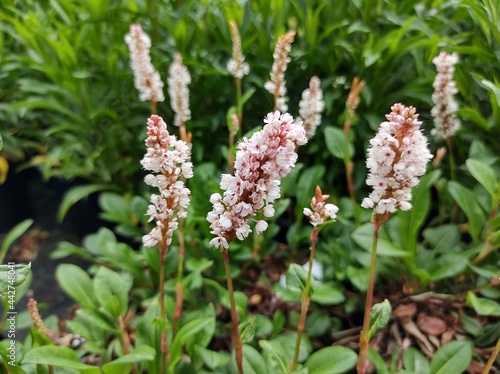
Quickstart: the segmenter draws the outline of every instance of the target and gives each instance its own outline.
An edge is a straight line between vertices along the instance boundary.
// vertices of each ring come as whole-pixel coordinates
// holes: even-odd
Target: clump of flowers
[[[323,100],[323,93],[320,87],[321,80],[317,76],[313,76],[310,80],[309,84],[309,88],[303,91],[301,100],[299,103],[299,113],[306,129],[306,133],[309,138],[315,135],[317,127],[321,124],[321,113],[324,109],[325,104]]]
[[[231,32],[232,46],[232,58],[228,61],[227,65],[227,69],[231,75],[238,79],[242,78],[249,73],[250,69],[248,64],[244,61],[245,59],[242,54],[241,47],[241,40],[238,28],[234,20],[229,22]]]
[[[297,159],[296,146],[305,144],[307,140],[304,127],[301,122],[294,123],[292,116],[287,113],[283,114],[278,111],[268,114],[264,120],[265,125],[262,130],[254,133],[250,139],[245,138],[238,144],[236,156],[234,175],[222,174],[220,186],[224,192],[222,197],[219,193],[213,194],[210,199],[214,209],[206,216],[211,225],[212,232],[216,237],[210,241],[210,245],[222,249],[227,249],[231,241],[236,238],[243,241],[251,231],[248,221],[260,211],[267,217],[272,217],[274,213],[274,201],[280,197],[280,178],[291,172]],[[255,231],[260,233],[266,230],[268,225],[264,220],[256,220]]]
[[[174,56],[174,62],[169,66],[168,85],[168,91],[172,108],[175,113],[174,126],[182,127],[191,117],[191,112],[189,106],[189,91],[188,86],[191,82],[191,77],[188,70],[182,61],[182,57],[178,52]]]
[[[164,102],[163,83],[158,72],[156,72],[151,62],[150,55],[151,40],[139,24],[131,24],[130,31],[125,37],[125,41],[128,46],[130,52],[131,60],[130,64],[134,74],[134,84],[139,93],[139,99],[142,101],[151,101],[154,107],[157,102]]]
[[[264,86],[266,90],[273,94],[275,109],[285,113],[288,110],[286,94],[287,92],[284,74],[287,68],[288,63],[291,61],[288,54],[291,50],[291,46],[294,40],[295,35],[295,31],[289,31],[289,32],[280,36],[276,44],[273,56],[274,60],[270,76],[270,80],[266,82]]]
[[[143,237],[143,244],[147,247],[152,247],[158,244],[162,247],[168,248],[172,240],[173,231],[178,228],[178,219],[187,217],[186,209],[190,202],[190,191],[185,186],[181,176],[187,179],[193,176],[193,168],[190,159],[191,152],[189,146],[184,142],[169,134],[165,123],[159,115],[152,115],[147,122],[147,139],[145,140],[147,151],[141,163],[144,169],[153,172],[145,176],[145,183],[159,189],[159,194],[151,194],[151,204],[148,208],[149,221],[155,221],[155,227]]]
[[[432,97],[435,106],[431,109],[431,114],[434,118],[435,124],[435,128],[431,130],[431,134],[443,139],[447,139],[453,136],[460,127],[460,123],[455,114],[458,106],[453,96],[458,92],[456,85],[453,79],[454,73],[454,66],[458,61],[458,56],[456,53],[450,54],[442,52],[432,60],[435,65],[438,73],[433,84],[434,90]]]
[[[329,220],[335,220],[339,209],[335,204],[325,203],[325,202],[329,197],[329,195],[323,195],[320,187],[316,185],[315,194],[310,203],[311,209],[307,208],[303,208],[303,214],[308,217],[311,224],[315,227],[324,223]]]
[[[411,210],[411,188],[419,184],[419,177],[425,173],[427,164],[432,157],[427,146],[427,140],[419,128],[422,122],[418,120],[418,115],[415,108],[411,106],[407,107],[399,103],[391,106],[391,113],[386,115],[387,121],[381,123],[377,133],[370,143],[366,165],[370,171],[366,181],[367,185],[374,187],[372,193],[362,201],[362,208],[374,208],[375,213],[382,215],[394,213],[398,207],[402,210]]]

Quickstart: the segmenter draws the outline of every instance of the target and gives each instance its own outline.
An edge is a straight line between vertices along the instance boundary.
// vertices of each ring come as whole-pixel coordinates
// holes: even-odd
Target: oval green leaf
[[[355,367],[357,360],[357,354],[352,350],[348,348],[339,346],[329,347],[321,349],[310,356],[305,363],[305,367],[309,369],[309,374],[331,374],[346,373]]]
[[[430,368],[430,374],[440,374],[461,373],[466,370],[472,358],[472,347],[469,341],[452,341],[440,347],[432,358]]]

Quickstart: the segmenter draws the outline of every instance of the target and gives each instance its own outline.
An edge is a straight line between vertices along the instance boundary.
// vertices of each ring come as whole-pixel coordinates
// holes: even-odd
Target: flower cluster
[[[230,26],[232,41],[232,58],[228,61],[227,65],[227,69],[235,78],[240,79],[245,75],[249,74],[250,69],[248,64],[244,62],[244,57],[241,50],[241,41],[240,36],[237,25],[234,21],[229,21]]]
[[[323,93],[320,87],[321,80],[317,76],[313,76],[310,80],[309,84],[309,88],[303,91],[301,100],[299,103],[299,113],[303,122],[308,138],[314,136],[317,128],[321,122],[321,113],[324,109],[325,104],[323,100]]]
[[[147,138],[145,142],[148,150],[141,162],[144,169],[153,172],[145,177],[145,183],[159,189],[159,194],[153,194],[147,212],[150,221],[155,221],[156,225],[150,232],[143,237],[143,244],[147,247],[152,247],[159,243],[168,246],[172,240],[173,231],[178,228],[178,218],[184,218],[188,215],[185,210],[190,202],[190,192],[180,177],[189,178],[193,177],[192,164],[190,160],[191,151],[186,143],[169,134],[165,123],[160,116],[152,115],[147,122]]]
[[[373,190],[369,197],[364,199],[361,205],[365,208],[374,208],[375,213],[382,215],[394,213],[398,207],[402,210],[411,210],[411,188],[419,184],[419,177],[425,173],[427,164],[432,157],[427,146],[427,140],[419,128],[422,122],[418,120],[415,107],[406,107],[399,103],[392,106],[390,115],[386,115],[387,121],[381,123],[378,131],[374,138],[370,140],[370,145],[366,164],[370,172],[366,181],[367,185],[372,186]]]
[[[289,32],[280,36],[276,44],[274,53],[273,54],[274,61],[270,75],[270,81],[267,81],[264,86],[267,91],[274,95],[275,105],[275,109],[285,113],[288,109],[286,102],[286,94],[287,92],[284,74],[290,61],[288,54],[291,50],[291,46],[294,40],[295,35],[295,31],[289,31]]]
[[[296,146],[305,144],[307,140],[304,128],[301,123],[295,123],[289,113],[281,114],[277,111],[268,114],[264,121],[265,125],[263,129],[253,134],[250,139],[244,138],[238,145],[236,156],[234,175],[222,174],[220,186],[224,192],[222,197],[219,193],[212,194],[210,201],[213,205],[213,210],[207,214],[207,219],[211,224],[211,231],[216,237],[210,241],[210,245],[223,249],[227,249],[231,241],[235,238],[242,240],[246,238],[251,231],[248,221],[260,211],[267,217],[272,217],[275,213],[273,204],[276,199],[280,197],[280,178],[291,172],[297,159]],[[260,233],[267,229],[267,223],[263,220],[256,220],[255,232]]]
[[[336,205],[329,203],[324,203],[329,197],[329,195],[323,195],[320,187],[316,186],[315,192],[315,196],[311,200],[310,207],[311,205],[312,210],[308,208],[304,208],[303,212],[305,216],[309,218],[310,222],[313,226],[317,226],[322,224],[329,220],[335,220],[339,209]]]
[[[432,99],[435,105],[431,110],[431,114],[434,118],[435,122],[435,128],[431,130],[431,134],[443,139],[447,139],[453,136],[460,127],[460,121],[455,117],[455,113],[458,108],[457,104],[453,97],[458,91],[455,83],[453,79],[454,73],[454,66],[458,61],[458,57],[457,53],[449,54],[442,52],[432,60],[435,65],[438,73],[433,84],[435,90],[432,96]]]
[[[131,65],[134,75],[134,84],[139,93],[139,99],[142,101],[151,101],[155,103],[164,101],[163,87],[163,83],[158,72],[156,72],[151,62],[149,51],[151,46],[151,40],[148,35],[144,32],[139,24],[131,24],[130,31],[125,37],[125,41],[129,48],[131,59]]]
[[[191,118],[191,112],[189,106],[189,90],[187,86],[191,83],[191,77],[187,68],[183,64],[181,55],[177,53],[174,56],[174,62],[169,66],[168,87],[168,91],[172,108],[175,113],[174,124],[176,126],[181,126]]]

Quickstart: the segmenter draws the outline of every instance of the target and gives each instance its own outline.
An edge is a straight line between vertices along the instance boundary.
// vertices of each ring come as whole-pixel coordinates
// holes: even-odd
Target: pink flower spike
[[[453,136],[460,127],[460,122],[455,116],[458,106],[453,96],[458,92],[456,85],[453,79],[454,73],[454,66],[458,61],[458,55],[454,53],[450,55],[445,52],[442,52],[432,60],[435,65],[438,73],[433,84],[435,90],[432,96],[432,99],[435,105],[431,110],[431,114],[434,118],[435,124],[435,128],[431,130],[431,134],[439,138],[447,139]]]
[[[163,83],[158,72],[156,72],[151,62],[150,55],[151,40],[148,35],[144,32],[139,24],[131,24],[130,31],[125,37],[125,41],[129,48],[131,60],[130,64],[134,75],[134,84],[139,93],[139,100],[144,101],[160,102],[164,101],[163,87]]]
[[[190,202],[190,190],[185,187],[182,177],[189,178],[193,175],[190,159],[191,153],[190,149],[186,143],[169,134],[165,123],[159,115],[152,115],[147,122],[147,137],[145,141],[147,147],[147,151],[141,162],[144,169],[154,173],[146,175],[144,180],[146,184],[158,188],[159,194],[152,194],[147,213],[150,221],[155,221],[156,225],[150,232],[143,237],[143,244],[147,247],[152,247],[158,244],[168,247],[172,240],[173,231],[178,228],[178,219],[187,217],[186,210]]]
[[[302,95],[302,99],[299,103],[299,112],[305,127],[308,138],[310,138],[315,135],[317,127],[321,124],[321,113],[324,109],[325,104],[323,100],[323,93],[320,87],[321,80],[315,76],[310,79],[309,88],[303,91]]]
[[[422,176],[426,171],[426,167],[432,156],[427,146],[427,140],[419,128],[422,122],[418,121],[418,115],[414,106],[407,107],[398,103],[391,106],[391,113],[386,116],[388,122],[382,122],[376,135],[370,142],[366,163],[369,173],[366,181],[367,185],[372,186],[373,190],[369,197],[363,199],[361,206],[369,209],[373,208],[376,214],[387,217],[399,208],[403,210],[411,210],[411,188],[418,185],[419,181],[418,177]]]
[[[210,201],[213,205],[213,210],[207,214],[207,219],[211,225],[211,233],[217,237],[210,241],[210,245],[222,249],[227,249],[228,245],[236,238],[243,241],[251,231],[248,222],[261,212],[266,217],[272,217],[275,212],[273,205],[276,199],[280,197],[279,180],[293,170],[297,156],[295,151],[296,146],[305,144],[307,140],[305,130],[301,122],[296,123],[289,114],[276,111],[268,114],[264,120],[265,125],[262,130],[254,133],[250,139],[244,138],[238,145],[235,162],[235,175],[225,174],[221,176],[220,188],[224,191],[222,196],[216,193],[211,196]],[[256,219],[255,232],[260,233],[267,229],[267,222]]]
[[[188,86],[191,82],[191,77],[186,67],[182,62],[182,56],[176,52],[173,63],[169,66],[168,85],[168,91],[172,108],[175,113],[174,126],[181,126],[187,122],[191,117],[191,112],[189,106],[189,91]]]

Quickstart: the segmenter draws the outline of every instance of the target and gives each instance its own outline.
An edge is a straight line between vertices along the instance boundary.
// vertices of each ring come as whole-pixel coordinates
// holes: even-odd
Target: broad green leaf
[[[130,222],[131,218],[131,208],[130,203],[126,201],[123,197],[115,193],[106,192],[99,195],[99,206],[105,211],[101,215],[102,218],[112,222],[123,223]]]
[[[0,251],[0,263],[2,263],[6,255],[9,248],[15,240],[24,234],[33,223],[33,219],[28,219],[19,223],[10,230],[7,234],[3,240],[2,245]]]
[[[182,346],[187,342],[189,338],[205,328],[209,324],[213,323],[213,318],[200,318],[189,322],[180,328],[176,334],[174,339],[169,349],[170,357],[169,370],[173,370],[173,369],[180,360],[182,355]]]
[[[131,352],[103,365],[102,368],[103,372],[107,374],[115,373],[120,373],[118,370],[122,370],[121,373],[128,371],[123,369],[130,368],[132,364],[145,361],[153,361],[155,358],[156,352],[151,346],[142,345],[137,347]]]
[[[79,308],[76,313],[81,319],[85,321],[87,325],[93,326],[94,328],[98,328],[108,332],[118,332],[117,328],[104,316],[101,313],[94,309],[88,308]]]
[[[431,280],[435,281],[449,277],[455,276],[459,274],[465,270],[468,264],[468,260],[464,255],[455,253],[446,253],[437,258],[433,263],[431,267],[433,270],[429,276]]]
[[[8,345],[7,346],[3,344],[0,341],[0,359],[2,359],[4,363],[7,363],[9,368],[10,374],[26,374],[26,372],[20,367],[18,365],[12,358],[10,355],[11,352]],[[22,343],[16,342],[16,348],[14,348],[18,353],[19,345]],[[5,344],[6,343],[10,344],[10,340],[5,340]],[[13,360],[14,361],[12,366],[11,364]]]
[[[495,99],[496,103],[498,108],[500,108],[500,87],[499,87],[494,83],[488,80],[485,79],[481,81],[481,83],[484,87],[488,89]]]
[[[261,355],[256,349],[249,345],[243,344],[243,369],[245,374],[267,374],[268,372],[267,367],[265,361]],[[233,362],[234,360],[234,354],[233,356]]]
[[[286,274],[286,285],[289,290],[294,291],[299,291],[303,292],[306,286],[307,276],[307,271],[301,266],[297,264],[294,263],[290,264]]]
[[[200,346],[196,346],[196,351],[197,355],[201,358],[205,366],[212,370],[225,366],[229,360],[230,356],[221,352],[210,350],[206,348]]]
[[[105,267],[100,267],[94,278],[93,284],[95,296],[101,306],[109,313],[116,318],[124,316],[127,311],[128,305],[128,294],[129,288],[123,278],[117,273]]]
[[[327,126],[324,130],[326,146],[333,156],[342,160],[345,161],[349,160],[351,157],[351,147],[347,140],[346,136],[343,131],[339,128],[331,126]]]
[[[460,231],[458,226],[453,224],[445,224],[437,227],[428,228],[423,231],[423,236],[428,242],[434,253],[445,253],[456,248],[459,245],[461,237]]]
[[[347,277],[352,284],[361,291],[366,291],[368,287],[369,275],[369,268],[357,268],[351,265],[348,265],[346,271]]]
[[[331,325],[330,316],[321,309],[314,309],[311,313],[307,315],[305,331],[311,336],[318,336],[323,335],[328,332]]]
[[[91,185],[86,185],[74,187],[69,190],[64,196],[58,211],[58,221],[62,222],[65,216],[71,207],[77,202],[95,192],[104,190],[109,189],[109,185],[89,184]]]
[[[18,287],[24,283],[28,279],[31,269],[31,263],[27,264],[8,264],[0,265],[0,296],[3,297],[9,294],[9,291],[11,291],[11,296],[14,289],[15,289],[16,300],[17,299],[19,290],[18,291]]]
[[[84,270],[77,266],[72,264],[62,264],[57,267],[55,274],[55,277],[62,289],[79,304],[91,308],[96,308],[96,300],[91,279],[88,274]]]
[[[442,171],[436,170],[422,177],[418,186],[412,189],[412,209],[408,211],[404,211],[398,210],[397,214],[402,247],[411,254],[416,253],[417,239],[419,231],[427,216],[430,206],[430,187],[439,177]]]
[[[269,368],[272,369],[272,373],[278,373],[287,374],[287,369],[288,363],[287,356],[281,344],[280,343],[266,340],[260,340],[259,343],[267,362],[269,363]]]
[[[360,226],[353,231],[351,235],[352,238],[360,247],[369,252],[371,252],[374,237],[373,230],[371,223],[367,223]],[[386,239],[382,237],[379,237],[377,249],[377,255],[383,256],[394,257],[404,257],[412,255],[409,252],[399,248],[397,244]]]
[[[454,181],[450,181],[448,184],[448,190],[456,202],[465,213],[469,221],[469,231],[474,241],[479,240],[479,235],[485,220],[485,216],[478,203],[475,196],[471,191]]]
[[[483,116],[483,115],[476,110],[476,109],[468,107],[464,108],[462,108],[458,109],[456,113],[461,117],[478,125],[484,129],[486,130],[490,130],[490,126],[488,122]]]
[[[58,366],[81,370],[94,370],[95,374],[100,372],[98,367],[93,366],[81,363],[78,356],[74,350],[70,348],[61,346],[42,346],[40,347],[34,347],[27,351],[22,361],[22,364],[36,364]]]
[[[310,199],[314,196],[315,190],[316,185],[320,185],[323,177],[325,173],[325,165],[316,165],[311,167],[307,168],[301,173],[298,181],[296,187],[295,195],[297,196],[297,208],[300,209],[300,213],[299,217],[302,217],[302,208],[310,206]]]
[[[417,374],[429,374],[429,363],[425,357],[420,351],[413,347],[410,347],[403,355],[403,361],[405,370],[412,373]]]
[[[369,338],[373,337],[375,333],[381,329],[386,326],[389,321],[392,312],[392,308],[389,300],[385,299],[385,300],[372,306],[370,314],[370,321]]]
[[[352,350],[348,348],[340,346],[333,347],[328,347],[320,349],[311,355],[306,361],[304,366],[309,369],[309,374],[334,374],[350,372],[355,366],[357,361],[357,354]]]
[[[297,332],[285,332],[280,334],[269,341],[274,343],[278,343],[282,348],[286,361],[289,362],[292,360],[294,353],[297,337]],[[313,349],[307,335],[302,337],[299,348],[299,352],[298,361],[301,362],[305,360],[309,356]]]
[[[473,292],[468,292],[467,297],[467,303],[475,310],[477,314],[484,316],[500,316],[500,304],[495,301],[490,299],[477,297]]]
[[[368,351],[368,357],[371,362],[374,366],[375,368],[375,372],[378,374],[389,374],[389,371],[385,362],[383,358],[373,347],[369,346]]]
[[[467,159],[466,164],[467,168],[471,174],[488,192],[491,196],[495,196],[497,192],[498,186],[498,178],[495,172],[491,167],[484,163],[478,160],[472,159]]]
[[[432,358],[430,366],[430,374],[440,374],[461,373],[466,370],[472,358],[472,346],[470,342],[466,341],[451,341],[438,349]]]
[[[342,287],[329,283],[320,283],[315,285],[314,292],[311,297],[312,301],[322,305],[337,305],[343,302],[345,298],[342,292]]]

